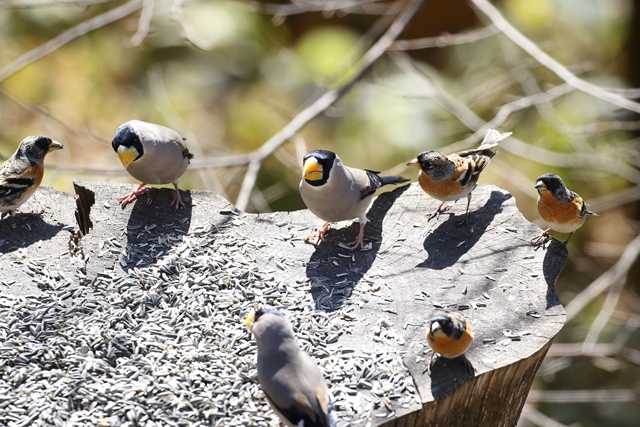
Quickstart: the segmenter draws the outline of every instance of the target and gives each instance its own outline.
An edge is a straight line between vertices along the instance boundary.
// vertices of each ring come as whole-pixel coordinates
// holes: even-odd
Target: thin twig
[[[632,389],[603,389],[599,390],[531,390],[527,398],[528,403],[535,402],[574,403],[579,402],[583,403],[596,402],[633,402],[637,400],[639,396],[637,391]]]
[[[265,3],[252,1],[234,2],[234,6],[246,8],[252,11],[277,16],[283,17],[310,12],[321,12],[338,11],[346,14],[350,13],[354,14],[381,15],[388,13],[390,6],[389,4],[370,0],[359,0],[351,1],[339,0],[334,2],[292,2],[296,4],[281,4]]]
[[[533,407],[533,406],[529,404],[525,404],[523,408],[522,415],[523,416],[533,423],[541,427],[566,427],[566,425],[560,423],[547,416]]]
[[[620,282],[627,276],[629,270],[640,254],[640,234],[635,239],[628,244],[623,254],[616,264],[577,295],[565,308],[567,322],[573,318],[589,303],[613,284]]]
[[[608,91],[584,80],[572,73],[564,66],[552,58],[510,24],[494,6],[487,0],[469,0],[475,7],[490,19],[493,24],[497,27],[509,38],[535,59],[559,77],[577,89],[622,108],[639,113],[640,113],[640,104],[629,100],[617,94]]]
[[[312,119],[332,105],[352,88],[381,56],[385,53],[390,44],[396,39],[411,19],[422,3],[422,0],[409,0],[403,10],[385,33],[364,55],[360,69],[351,80],[339,88],[327,92],[306,108],[299,113],[283,128],[262,145],[259,149],[251,154],[251,162],[236,202],[238,209],[245,210],[249,200],[250,194],[255,184],[255,178],[263,160],[277,148],[290,138]],[[256,173],[248,173],[252,170],[256,170]]]
[[[184,0],[174,0],[171,10],[173,20],[176,21],[181,28],[185,40],[195,47],[201,50],[208,51],[213,47],[208,43],[198,36],[188,20],[183,15]]]
[[[83,7],[110,2],[114,0],[53,0],[49,1],[33,0],[4,0],[0,6],[0,10],[7,9],[43,8],[48,7],[56,7],[60,6],[67,7]]]
[[[113,22],[123,18],[135,12],[141,8],[143,0],[133,0],[128,3],[79,24],[47,42],[23,55],[0,70],[0,83],[26,66],[79,37]]]
[[[147,36],[149,32],[151,20],[153,16],[153,11],[155,3],[155,0],[143,0],[142,10],[140,15],[138,27],[137,31],[134,35],[131,40],[131,45],[134,47],[139,46],[144,40]]]
[[[476,42],[500,33],[500,31],[495,25],[491,25],[482,28],[456,34],[451,34],[445,33],[435,37],[431,37],[409,40],[396,40],[389,48],[389,50],[415,50],[436,47],[440,48],[449,46]]]

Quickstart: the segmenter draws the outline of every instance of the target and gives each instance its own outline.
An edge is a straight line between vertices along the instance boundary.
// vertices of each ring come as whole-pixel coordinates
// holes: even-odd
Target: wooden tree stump
[[[124,276],[137,269],[153,266],[175,245],[208,225],[218,240],[228,235],[260,237],[265,243],[250,249],[257,265],[276,280],[306,286],[318,311],[339,312],[351,321],[328,348],[345,349],[354,354],[370,354],[374,348],[395,349],[415,387],[417,395],[410,399],[389,395],[383,399],[370,392],[367,381],[357,385],[329,384],[335,390],[351,387],[366,397],[370,395],[385,405],[373,405],[362,425],[383,426],[515,426],[536,372],[566,316],[553,287],[567,259],[566,249],[554,240],[548,249],[535,251],[529,241],[541,231],[521,215],[512,196],[497,187],[484,185],[474,191],[468,225],[458,225],[466,204],[461,202],[435,220],[427,221],[426,215],[434,211],[439,203],[425,195],[415,183],[378,196],[369,213],[364,237],[373,243],[370,250],[350,252],[337,244],[350,241],[356,236],[358,224],[342,223],[332,225],[327,241],[315,247],[301,240],[323,222],[306,210],[268,214],[244,214],[218,195],[202,191],[182,192],[186,208],[178,211],[170,208],[171,190],[154,189],[123,210],[115,199],[134,187],[120,184],[75,181],[76,196],[43,188],[22,208],[23,212],[45,210],[41,217],[15,217],[0,221],[0,264],[3,274],[0,298],[38,292],[38,269],[29,260],[40,259],[57,265],[56,272],[75,281],[70,288],[89,290],[100,275]],[[431,355],[425,340],[426,322],[432,315],[444,311],[459,311],[472,321],[476,338],[467,356],[476,373],[474,377],[462,361],[437,358],[430,375],[425,371]],[[356,425],[363,413],[341,419],[340,425]],[[281,307],[279,295],[268,300],[273,307]],[[83,259],[82,266],[69,255]]]

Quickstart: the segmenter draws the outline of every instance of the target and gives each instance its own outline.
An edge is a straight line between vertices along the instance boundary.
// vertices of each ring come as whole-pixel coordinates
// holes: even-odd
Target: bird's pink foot
[[[325,236],[328,231],[330,227],[330,223],[329,222],[325,222],[322,227],[318,228],[318,230],[313,234],[307,236],[303,238],[304,241],[308,241],[315,246],[317,246],[320,242],[320,241],[324,242],[325,240]]]
[[[539,249],[541,246],[544,250],[545,248],[545,244],[549,241],[551,237],[549,233],[550,229],[546,229],[540,236],[535,237],[531,240],[535,250]]]
[[[178,187],[174,183],[175,190],[173,194],[173,198],[170,206],[175,206],[176,209],[179,209],[180,207],[184,208],[185,206],[184,202],[182,201],[180,193]]]
[[[123,208],[128,204],[136,200],[140,196],[144,194],[149,191],[149,187],[145,187],[147,183],[142,183],[134,190],[128,194],[124,196],[118,198],[121,204],[122,208]]]
[[[364,228],[365,224],[361,222],[359,232],[354,241],[350,242],[347,244],[350,248],[351,252],[359,247],[364,250],[365,249],[364,244]]]
[[[431,214],[430,213],[427,217],[428,222],[429,221],[434,218],[438,219],[437,218],[441,215],[440,214],[445,212],[450,209],[452,205],[447,206],[443,208],[443,205],[446,203],[444,202],[443,201],[436,211]]]

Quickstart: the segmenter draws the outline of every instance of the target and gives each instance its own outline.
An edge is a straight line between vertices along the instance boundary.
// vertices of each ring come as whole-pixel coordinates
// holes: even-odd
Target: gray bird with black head
[[[258,349],[257,362],[258,379],[269,404],[280,419],[287,427],[336,427],[333,404],[324,377],[315,363],[308,354],[301,350],[295,339],[293,329],[288,319],[279,311],[267,309],[260,309],[246,318],[245,325],[253,332]]]
[[[404,183],[410,180],[399,176],[380,176],[379,172],[354,168],[343,165],[339,157],[333,152],[326,150],[315,150],[305,155],[303,159],[303,171],[299,189],[302,199],[309,210],[325,222],[323,226],[313,235],[307,236],[306,240],[325,241],[324,237],[329,228],[330,223],[358,218],[360,223],[360,229],[355,241],[348,243],[352,251],[358,247],[364,248],[364,227],[368,220],[366,216],[367,211],[372,202],[374,193],[384,185]]]
[[[171,206],[184,207],[178,187],[179,178],[184,174],[193,155],[189,152],[183,138],[175,131],[169,128],[155,124],[136,120],[132,120],[123,124],[117,129],[112,141],[112,147],[119,157],[124,167],[133,177],[142,182],[135,190],[119,199],[123,207],[134,201],[141,195],[148,191],[145,184],[165,184],[172,183],[175,189]]]

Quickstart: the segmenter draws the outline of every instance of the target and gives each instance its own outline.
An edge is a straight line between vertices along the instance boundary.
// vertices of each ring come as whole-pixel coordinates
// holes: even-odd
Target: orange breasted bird
[[[447,155],[437,151],[428,151],[420,153],[417,158],[406,164],[412,167],[419,168],[418,181],[423,190],[430,196],[442,202],[435,212],[429,215],[429,220],[450,208],[442,208],[446,201],[455,201],[466,196],[468,200],[465,217],[463,222],[467,222],[472,192],[476,188],[479,175],[489,163],[492,157],[498,153],[492,149],[502,140],[510,136],[511,132],[501,134],[493,129],[488,129],[485,134],[484,140],[478,148]]]
[[[0,166],[0,217],[7,215],[13,215],[18,208],[29,199],[39,186],[42,180],[44,172],[44,161],[46,154],[52,151],[62,149],[63,145],[44,136],[29,136],[22,141],[14,154]]]
[[[474,337],[471,324],[466,318],[459,314],[455,313],[445,313],[432,317],[428,322],[428,327],[426,336],[428,344],[434,352],[445,358],[450,359],[456,358],[463,355],[470,347]],[[429,363],[429,368],[432,364],[434,354],[433,353]]]
[[[548,228],[539,236],[532,239],[533,245],[537,248],[544,245],[550,238],[549,232],[552,230],[562,233],[569,233],[569,238],[562,244],[566,246],[569,240],[575,231],[583,225],[588,215],[593,215],[597,216],[597,214],[588,210],[588,206],[578,194],[568,189],[561,178],[557,174],[547,173],[537,178],[535,187],[538,191],[537,208],[542,219],[546,224]]]

